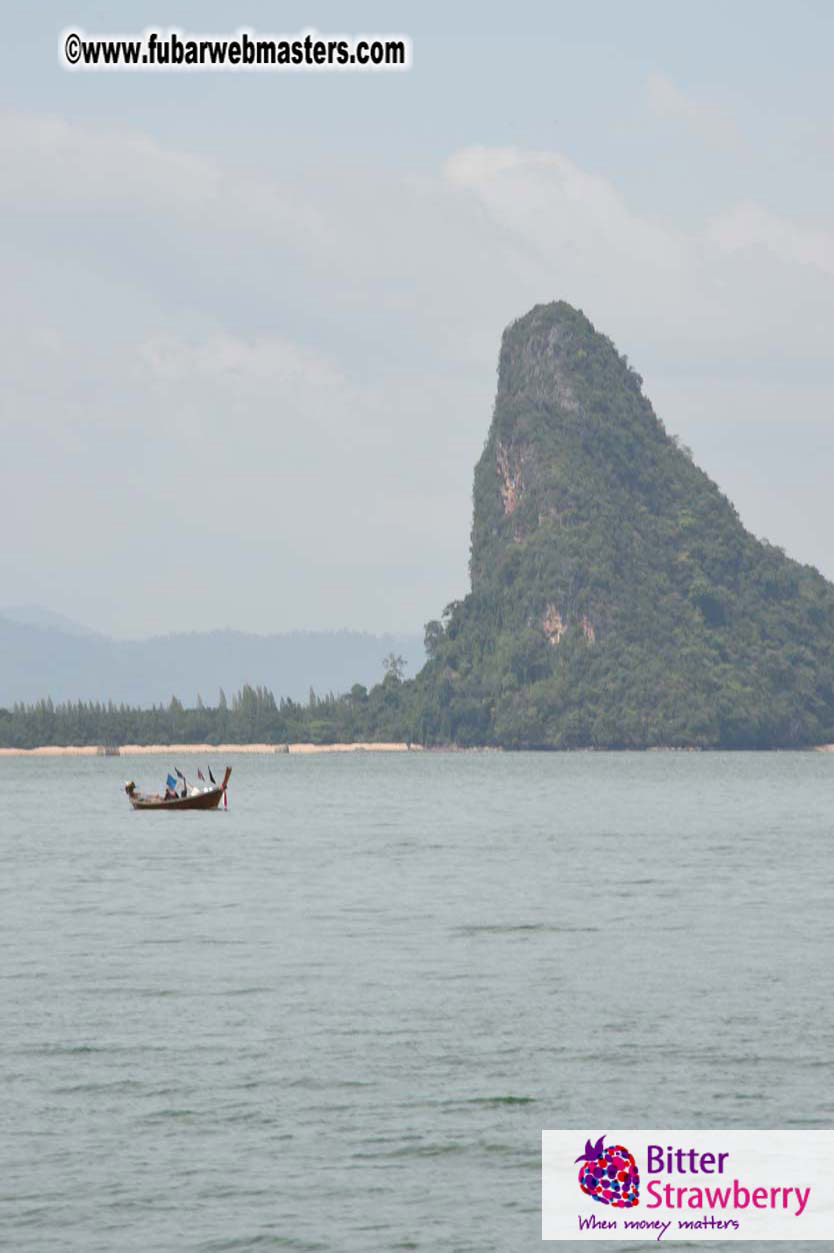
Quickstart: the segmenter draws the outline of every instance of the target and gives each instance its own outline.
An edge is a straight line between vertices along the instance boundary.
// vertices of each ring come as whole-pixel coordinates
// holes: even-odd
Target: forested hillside
[[[427,630],[430,659],[418,680],[424,737],[547,747],[656,745],[758,747],[808,744],[834,738],[834,587],[815,571],[747,533],[730,502],[666,431],[643,393],[641,378],[579,311],[560,303],[536,307],[506,330],[501,350],[497,399],[487,442],[475,472],[470,594]]]

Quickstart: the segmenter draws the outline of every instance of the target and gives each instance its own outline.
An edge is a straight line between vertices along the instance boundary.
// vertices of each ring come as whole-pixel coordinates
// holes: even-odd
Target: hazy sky
[[[536,302],[563,298],[581,307],[639,369],[658,414],[734,501],[749,528],[834,577],[834,108],[834,4],[713,3],[373,4],[94,4],[77,2],[6,7],[0,81],[0,522],[0,603],[37,602],[119,635],[228,625],[264,631],[347,626],[377,630],[415,630],[466,589],[472,470],[488,430],[501,328]],[[138,32],[151,23],[228,33],[245,24],[263,32],[406,32],[413,40],[413,70],[396,74],[68,74],[58,64],[58,31]]]

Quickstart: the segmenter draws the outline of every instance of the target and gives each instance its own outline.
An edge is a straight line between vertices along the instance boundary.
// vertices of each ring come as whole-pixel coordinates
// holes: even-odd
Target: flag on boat
[[[202,772],[201,769],[198,768],[197,772],[197,776],[199,780],[204,782],[205,781],[205,777]]]
[[[212,784],[216,785],[216,781],[211,771],[210,767],[207,767],[208,771],[209,778]]]
[[[185,782],[185,776],[178,770],[180,769],[175,768],[175,772],[178,778],[179,778]]]
[[[169,773],[166,780],[166,785],[168,789],[175,790],[176,788],[176,778]]]

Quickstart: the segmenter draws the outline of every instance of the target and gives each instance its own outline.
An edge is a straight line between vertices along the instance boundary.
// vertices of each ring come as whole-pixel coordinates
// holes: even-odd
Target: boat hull
[[[167,799],[159,796],[144,797],[135,795],[129,797],[132,807],[137,810],[163,810],[167,811],[182,810],[209,810],[216,809],[219,805],[223,795],[223,789],[218,788],[210,791],[187,796]]]

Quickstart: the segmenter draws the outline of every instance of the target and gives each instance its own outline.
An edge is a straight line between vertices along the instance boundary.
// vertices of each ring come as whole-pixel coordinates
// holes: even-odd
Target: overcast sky
[[[0,80],[0,522],[0,605],[33,601],[120,636],[227,625],[267,632],[302,627],[416,630],[466,589],[472,470],[488,431],[501,329],[536,302],[562,298],[581,307],[633,362],[660,417],[734,501],[748,527],[834,578],[834,75],[834,6],[826,3],[431,4],[94,4],[78,1],[6,8]],[[58,31],[137,32],[155,22],[197,32],[233,32],[242,22],[264,33],[402,31],[413,38],[413,69],[392,74],[68,74],[58,65]]]

